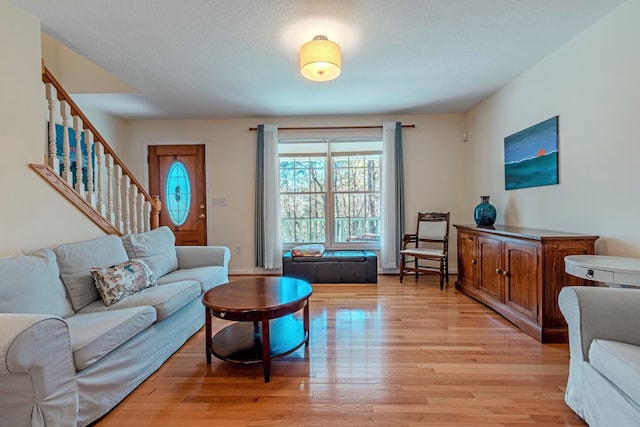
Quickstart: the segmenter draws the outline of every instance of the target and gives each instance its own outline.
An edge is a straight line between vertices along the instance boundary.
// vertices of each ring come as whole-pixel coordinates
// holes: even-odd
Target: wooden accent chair
[[[417,280],[419,274],[440,274],[440,290],[444,288],[444,280],[448,281],[448,248],[450,217],[450,213],[431,212],[429,213],[418,213],[418,217],[416,233],[403,235],[400,253],[400,280],[402,284],[404,272],[414,272]]]

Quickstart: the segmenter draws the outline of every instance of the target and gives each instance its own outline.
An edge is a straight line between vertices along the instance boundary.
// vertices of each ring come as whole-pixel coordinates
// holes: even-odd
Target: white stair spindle
[[[96,208],[101,214],[109,219],[105,207],[104,193],[105,177],[105,167],[104,146],[99,142],[95,142],[96,160],[96,180],[97,200],[97,204]]]
[[[106,155],[105,159],[106,179],[107,191],[107,195],[106,216],[110,223],[117,228],[115,215],[114,210],[114,180],[115,182],[114,172],[113,157],[110,155]]]
[[[123,175],[122,180],[122,198],[123,230],[123,234],[131,234],[130,215],[130,188],[131,184],[130,179],[128,175]]]
[[[78,116],[73,116],[74,129],[75,133],[75,164],[76,168],[75,179],[76,177],[75,187],[76,191],[83,197],[85,193],[85,190],[83,180],[83,173],[82,168],[83,164],[82,147],[82,134],[83,130],[82,128],[83,124],[82,119]]]
[[[60,112],[62,120],[63,132],[63,166],[62,177],[69,186],[72,186],[73,180],[71,172],[70,152],[69,133],[69,122],[70,108],[69,104],[65,101],[60,101]]]
[[[116,164],[114,167],[115,173],[114,183],[115,183],[114,199],[115,215],[115,226],[120,232],[124,233],[122,217],[122,181],[123,179],[122,174],[122,170],[120,166]]]
[[[142,232],[146,231],[145,228],[144,208],[144,204],[145,200],[144,194],[140,193],[138,195],[137,205],[138,221],[138,232]]]
[[[48,148],[48,166],[52,168],[56,174],[60,175],[60,165],[57,156],[57,145],[55,115],[56,111],[57,95],[57,89],[50,83],[45,84],[46,92],[46,96],[48,103],[49,121],[48,126],[49,130],[48,141],[49,141]]]
[[[93,153],[94,137],[92,131],[88,129],[84,129],[85,137],[85,144],[87,156],[87,165],[86,174],[87,178],[86,193],[86,199],[92,206],[96,207],[96,203],[94,191],[94,183],[93,158]]]
[[[131,219],[130,223],[131,233],[138,233],[138,222],[137,205],[138,189],[136,185],[132,185],[130,195],[130,207]]]
[[[151,226],[150,217],[152,209],[152,206],[150,202],[145,200],[144,203],[144,232],[149,231],[151,230]]]

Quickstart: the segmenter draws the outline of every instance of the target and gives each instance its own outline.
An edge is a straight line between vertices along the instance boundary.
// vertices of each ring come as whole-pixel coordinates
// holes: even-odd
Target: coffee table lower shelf
[[[211,354],[222,360],[236,363],[249,364],[263,362],[263,351],[261,322],[238,322],[228,326],[221,330],[212,338],[211,349]],[[291,315],[279,318],[271,319],[269,324],[270,336],[270,358],[282,357],[293,352],[307,342],[308,334],[304,329],[302,321]]]

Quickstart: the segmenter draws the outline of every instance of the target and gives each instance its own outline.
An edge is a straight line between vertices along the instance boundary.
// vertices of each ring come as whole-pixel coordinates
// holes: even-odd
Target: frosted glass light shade
[[[324,36],[315,36],[313,40],[304,44],[301,48],[300,53],[300,70],[302,75],[306,78],[313,81],[328,81],[334,79],[340,75],[341,71],[341,51],[340,46],[335,43],[330,41]]]

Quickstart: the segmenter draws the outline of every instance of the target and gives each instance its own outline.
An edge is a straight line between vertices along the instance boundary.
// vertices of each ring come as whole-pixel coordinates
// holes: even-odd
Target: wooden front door
[[[160,216],[160,225],[165,225],[172,229],[176,237],[176,245],[206,245],[207,241],[205,155],[205,145],[150,145],[148,149],[149,177],[149,189],[151,195],[159,195],[162,205]]]

